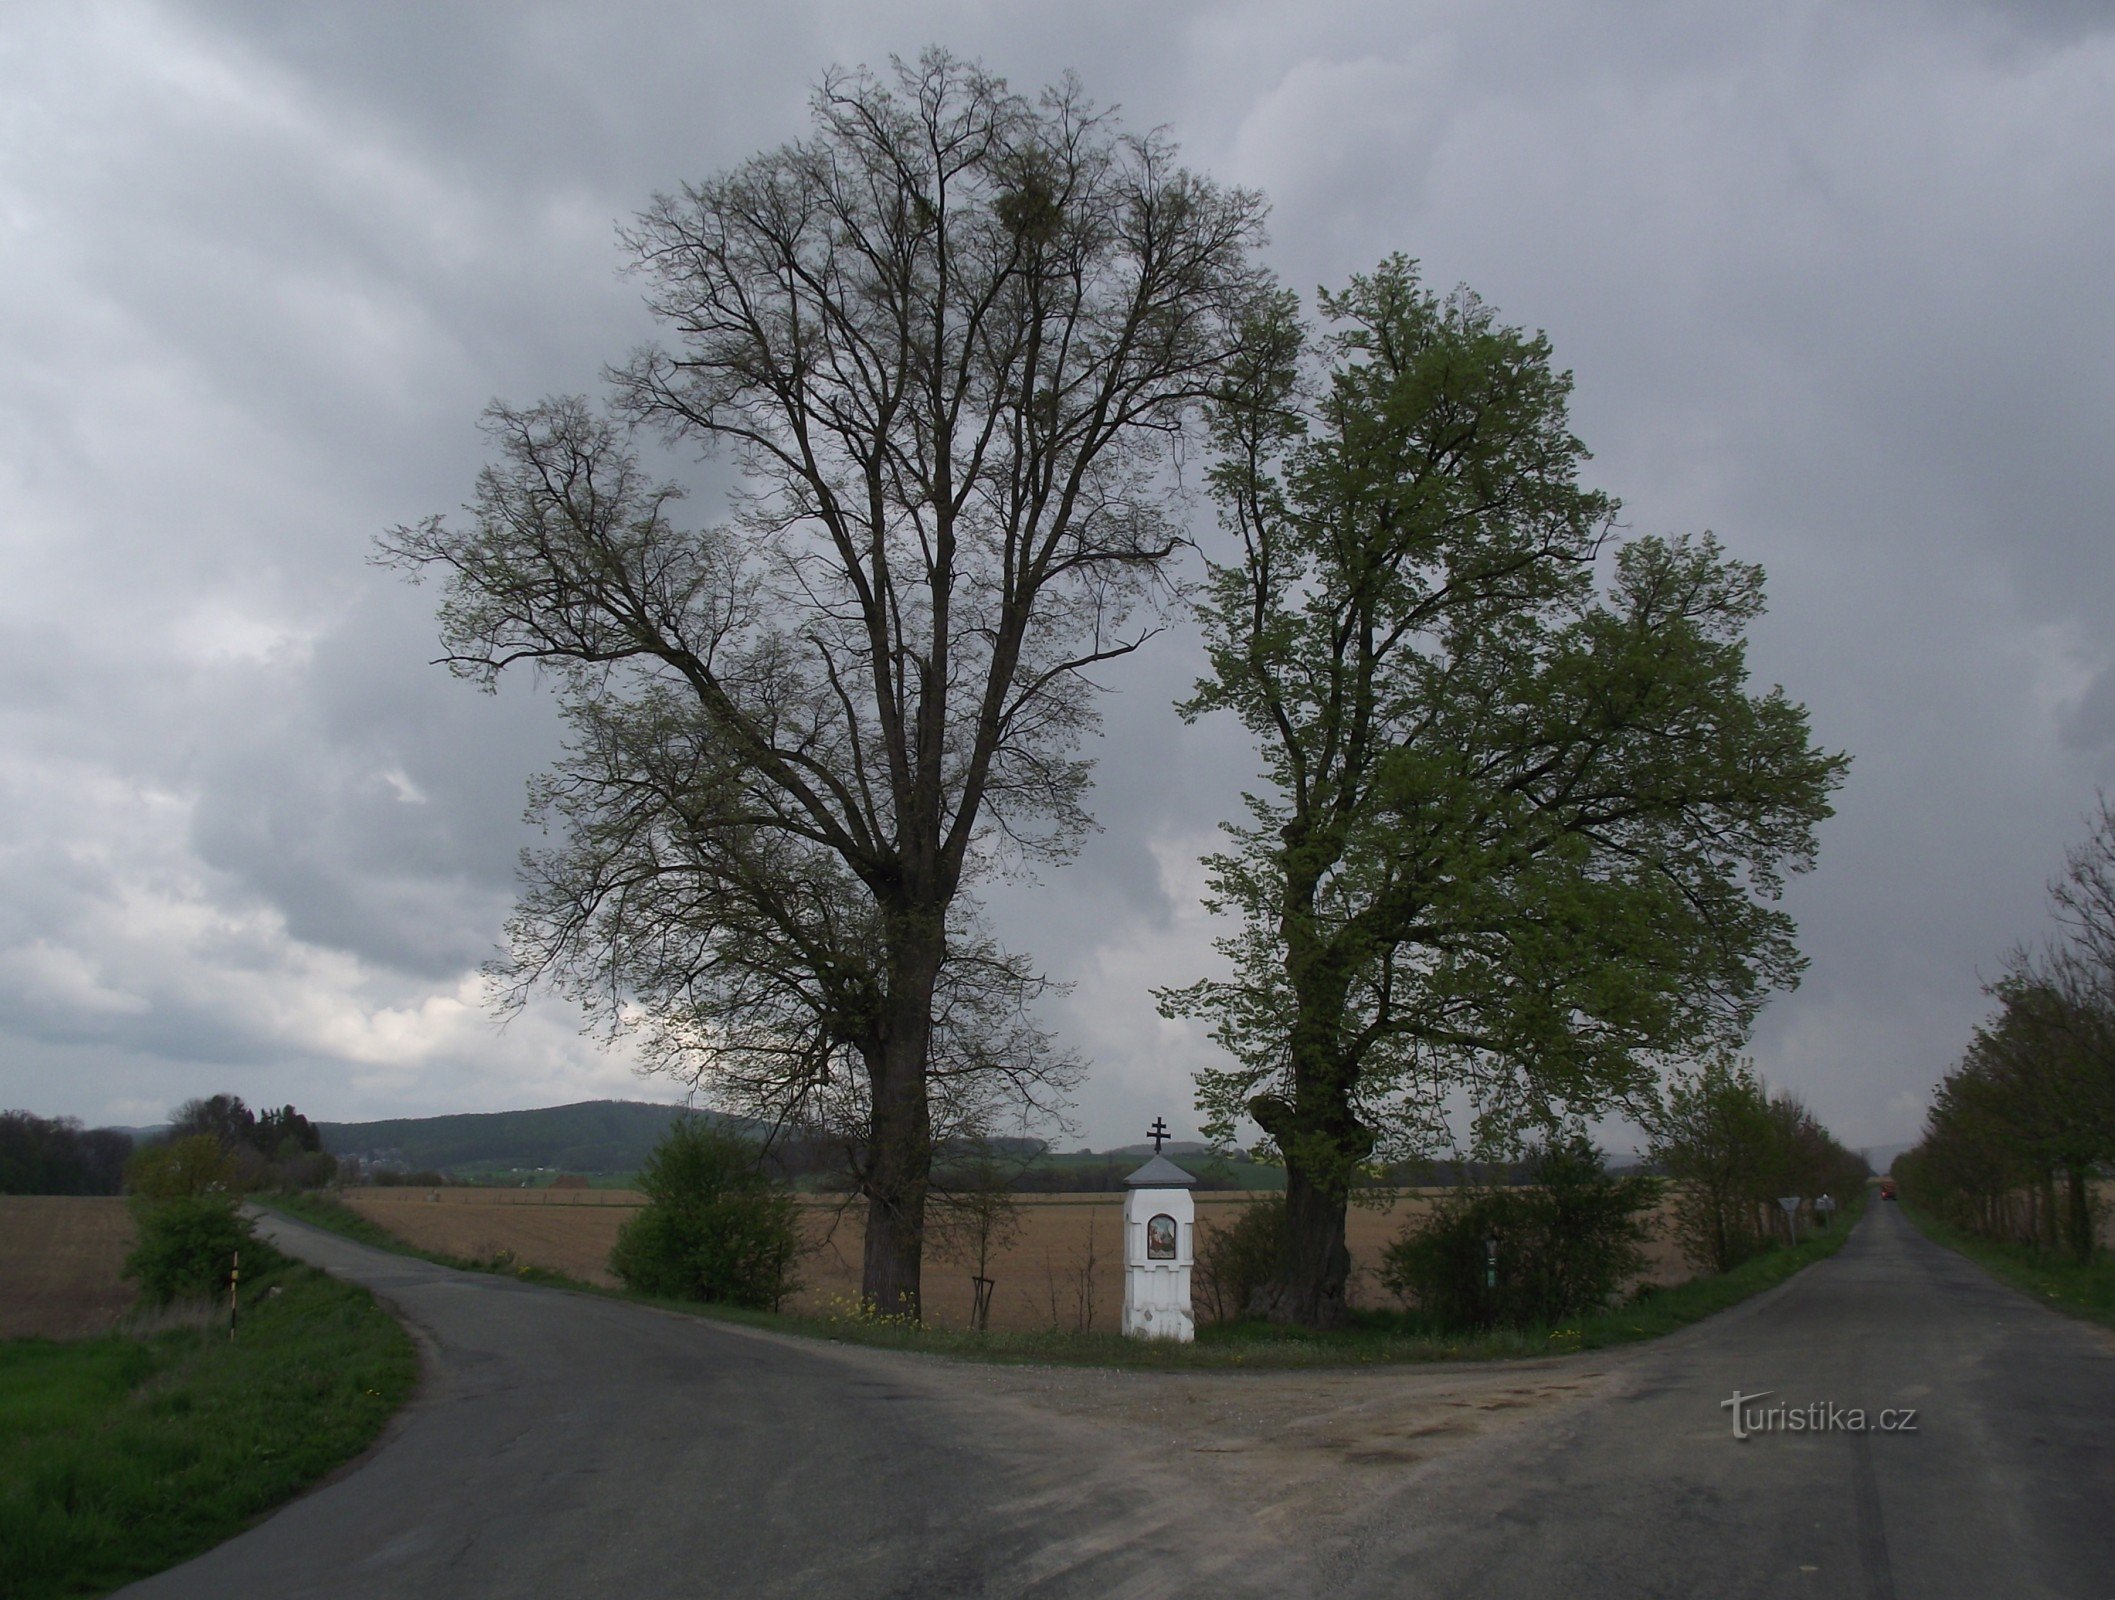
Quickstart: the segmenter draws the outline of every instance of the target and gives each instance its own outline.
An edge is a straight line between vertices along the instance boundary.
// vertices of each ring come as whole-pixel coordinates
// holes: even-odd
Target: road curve
[[[1149,1374],[996,1368],[802,1341],[432,1266],[273,1218],[268,1228],[286,1248],[383,1296],[421,1339],[429,1369],[423,1389],[366,1462],[210,1553],[123,1592],[136,1597],[313,1596],[878,1596],[1563,1596],[2115,1596],[2115,1342],[2004,1289],[1878,1205],[1839,1255],[1762,1298],[1655,1345],[1572,1361],[1318,1374]],[[1915,1407],[1915,1432],[1766,1432],[1738,1441],[1724,1402],[1735,1390],[1814,1415]]]

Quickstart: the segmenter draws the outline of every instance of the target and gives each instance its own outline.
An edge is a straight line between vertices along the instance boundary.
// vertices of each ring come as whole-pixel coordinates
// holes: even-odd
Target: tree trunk
[[[865,1188],[868,1207],[864,1241],[862,1301],[873,1314],[916,1320],[920,1317],[925,1190],[923,1177],[912,1180],[897,1172],[883,1172],[883,1163],[877,1159]]]
[[[1266,1093],[1249,1101],[1248,1112],[1276,1144],[1287,1165],[1286,1225],[1274,1274],[1252,1297],[1248,1310],[1278,1323],[1328,1329],[1345,1321],[1350,1260],[1345,1235],[1346,1207],[1353,1177],[1375,1147],[1375,1135],[1360,1123],[1352,1109],[1359,1064],[1344,1054],[1340,1043],[1347,1015],[1351,967],[1341,948],[1313,941],[1313,912],[1320,873],[1336,855],[1334,846],[1294,846],[1289,829],[1285,910],[1281,926],[1286,939],[1286,969],[1295,997],[1295,1016],[1289,1041],[1291,1098]]]
[[[870,1064],[871,1122],[868,1158],[862,1189],[867,1204],[861,1298],[872,1314],[918,1319],[921,1315],[922,1254],[931,1161],[931,1122],[927,1078],[933,996],[944,952],[939,918],[900,921],[890,944],[887,1030]]]
[[[1272,1280],[1255,1292],[1248,1310],[1277,1323],[1326,1328],[1342,1325],[1348,1313],[1347,1288],[1351,1262],[1345,1237],[1348,1196],[1342,1188],[1316,1183],[1300,1166],[1287,1163],[1286,1229],[1278,1269]]]
[[[2090,1265],[2096,1244],[2087,1167],[2084,1163],[2072,1162],[2066,1167],[2068,1241],[2075,1260],[2082,1266]]]
[[[1250,1101],[1250,1113],[1275,1142],[1285,1158],[1287,1178],[1286,1221],[1276,1272],[1253,1296],[1248,1310],[1278,1323],[1324,1328],[1339,1326],[1347,1317],[1350,1261],[1344,1226],[1353,1178],[1375,1146],[1375,1136],[1353,1115],[1346,1074],[1335,1063],[1310,1057],[1306,1072],[1295,1055],[1295,1103],[1268,1094]]]

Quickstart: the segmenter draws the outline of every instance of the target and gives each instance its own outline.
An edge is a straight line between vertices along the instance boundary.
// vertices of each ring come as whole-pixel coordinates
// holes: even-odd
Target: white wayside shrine
[[[1153,1158],[1127,1178],[1129,1190],[1125,1205],[1125,1249],[1126,1271],[1122,1329],[1125,1336],[1193,1341],[1196,1335],[1191,1298],[1191,1275],[1194,1259],[1194,1201],[1189,1191],[1196,1178],[1158,1153],[1166,1132],[1163,1121],[1155,1119]]]

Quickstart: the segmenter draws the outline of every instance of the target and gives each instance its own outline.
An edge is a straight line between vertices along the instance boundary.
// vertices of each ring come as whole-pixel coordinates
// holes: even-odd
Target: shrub
[[[1213,1225],[1198,1248],[1193,1274],[1193,1303],[1216,1321],[1232,1321],[1245,1315],[1255,1291],[1269,1280],[1279,1261],[1285,1225],[1286,1203],[1282,1193],[1245,1205],[1233,1222]]]
[[[1422,1224],[1406,1232],[1384,1255],[1382,1283],[1445,1329],[1551,1326],[1603,1307],[1643,1265],[1642,1246],[1648,1230],[1638,1214],[1656,1198],[1657,1184],[1647,1177],[1616,1178],[1607,1173],[1602,1157],[1583,1137],[1576,1137],[1530,1152],[1531,1188],[1464,1191],[1440,1202]],[[1488,1241],[1497,1244],[1496,1283],[1489,1282]]]
[[[801,1246],[796,1202],[790,1191],[761,1169],[759,1147],[701,1121],[688,1119],[674,1123],[641,1169],[640,1186],[650,1201],[621,1231],[610,1255],[611,1270],[631,1289],[667,1297],[775,1310],[797,1286],[792,1271]]]
[[[226,1291],[235,1254],[241,1251],[246,1272],[261,1270],[278,1256],[254,1232],[248,1219],[241,1215],[231,1195],[180,1195],[166,1198],[134,1196],[131,1207],[137,1226],[137,1240],[124,1265],[124,1276],[139,1280],[143,1297],[152,1304],[165,1304],[175,1299],[212,1297]]]

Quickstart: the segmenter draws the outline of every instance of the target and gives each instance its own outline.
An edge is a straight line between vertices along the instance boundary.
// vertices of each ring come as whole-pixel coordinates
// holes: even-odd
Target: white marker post
[[[1189,1191],[1196,1179],[1158,1153],[1167,1129],[1158,1118],[1151,1131],[1156,1154],[1126,1180],[1130,1189],[1125,1202],[1125,1292],[1121,1330],[1125,1336],[1194,1341],[1195,1327],[1191,1298],[1191,1275],[1194,1262],[1194,1201]]]

